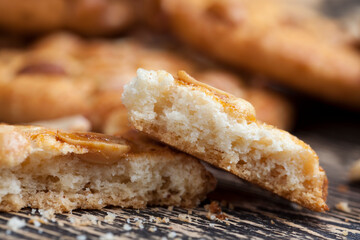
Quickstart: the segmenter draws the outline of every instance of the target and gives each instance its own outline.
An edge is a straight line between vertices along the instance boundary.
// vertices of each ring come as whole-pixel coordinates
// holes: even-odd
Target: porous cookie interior
[[[123,101],[129,112],[129,118],[131,122],[137,129],[145,132],[177,148],[193,155],[214,165],[229,171],[244,179],[257,184],[305,207],[320,211],[327,209],[325,202],[327,181],[324,171],[319,167],[318,158],[315,153],[310,147],[288,133],[256,121],[252,106],[244,101],[188,78],[184,73],[179,73],[179,79],[174,79],[172,75],[163,71],[146,71],[139,68],[137,77],[126,86],[123,96]]]
[[[79,134],[80,138],[75,141],[77,133],[68,139],[68,134],[58,134],[58,132],[44,132],[38,127],[36,132],[20,131],[20,137],[17,127],[5,133],[0,131],[0,139],[8,141],[25,141],[20,150],[29,153],[21,155],[22,159],[12,166],[0,168],[0,210],[5,211],[19,210],[24,207],[29,207],[47,209],[53,209],[57,212],[69,211],[76,208],[97,209],[110,205],[125,207],[141,208],[147,205],[170,205],[188,207],[196,206],[215,185],[214,179],[196,159],[161,146],[139,139],[135,141],[95,134],[90,137],[91,133]],[[97,163],[93,158],[88,162],[89,153],[99,153],[104,155],[97,155]],[[1,148],[1,159],[9,149]],[[110,153],[114,147],[117,153]]]

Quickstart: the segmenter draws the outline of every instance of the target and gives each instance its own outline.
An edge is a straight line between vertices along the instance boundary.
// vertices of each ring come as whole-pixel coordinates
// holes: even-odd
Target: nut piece
[[[256,121],[255,111],[254,107],[248,102],[240,98],[236,98],[236,97],[228,93],[196,80],[184,71],[178,71],[178,82],[183,84],[192,85],[195,87],[200,87],[209,91],[215,95],[220,101],[223,106],[228,109],[229,113],[237,117],[243,118],[249,121]]]
[[[79,154],[78,156],[81,160],[86,161],[91,163],[102,164],[111,164],[119,160],[123,156],[130,151],[130,146],[126,144],[125,140],[118,137],[96,133],[91,133],[83,132],[85,133],[77,132],[67,133],[58,131],[56,135],[58,139],[65,142],[69,144],[79,146],[88,149],[88,152],[84,154]]]

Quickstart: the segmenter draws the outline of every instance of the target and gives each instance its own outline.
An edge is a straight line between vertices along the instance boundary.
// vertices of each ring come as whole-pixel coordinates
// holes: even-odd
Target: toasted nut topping
[[[195,87],[198,86],[203,88],[213,93],[217,98],[221,100],[221,102],[224,106],[225,107],[229,109],[230,113],[235,115],[240,115],[244,118],[249,121],[255,121],[256,119],[255,115],[255,111],[252,105],[248,102],[240,98],[236,98],[236,97],[226,92],[220,90],[216,88],[210,86],[204,83],[200,82],[196,80],[184,71],[179,71],[178,74],[178,80],[183,83],[195,86]]]
[[[73,132],[71,133],[57,132],[57,136],[59,140],[63,141],[69,144],[76,145],[87,149],[90,151],[88,153],[77,155],[80,159],[88,162],[100,164],[111,164],[119,160],[119,158],[130,151],[130,146],[126,144],[125,140],[118,137],[112,136],[96,133],[89,133]]]
[[[37,62],[39,63],[30,64],[25,66],[16,73],[19,74],[43,74],[62,75],[66,75],[66,71],[60,66],[53,63],[41,62]]]

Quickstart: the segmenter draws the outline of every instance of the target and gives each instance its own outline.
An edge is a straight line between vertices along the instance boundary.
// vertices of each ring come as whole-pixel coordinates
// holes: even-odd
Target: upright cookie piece
[[[172,75],[164,71],[146,71],[139,68],[137,77],[124,87],[123,102],[128,110],[129,119],[135,128],[148,134],[161,141],[210,163],[215,166],[228,171],[250,182],[258,185],[287,199],[315,211],[323,211],[328,209],[326,204],[327,188],[327,179],[324,171],[319,165],[318,156],[310,147],[300,140],[288,133],[257,121],[254,109],[251,104],[246,101],[197,81],[192,78],[183,71],[179,72],[178,77],[174,79]]]
[[[222,1],[210,0],[163,0],[163,7],[171,21],[174,32],[187,43],[220,60],[234,66],[244,68],[267,75],[270,79],[320,98],[340,104],[344,104],[351,107],[360,108],[360,55],[349,46],[349,40],[344,32],[339,30],[333,22],[318,16],[310,11],[299,8],[292,8],[283,1],[251,0],[226,0]]]
[[[247,101],[251,102],[257,111],[258,119],[269,124],[274,125],[282,129],[290,129],[293,122],[293,110],[291,105],[284,98],[277,94],[262,88],[252,87],[246,86],[242,80],[237,76],[226,71],[214,70],[203,70],[195,73],[195,76],[202,82],[225,91],[227,91],[237,97],[246,99]],[[127,111],[125,107],[120,107],[111,112],[108,116],[103,126],[103,132],[107,134],[120,134],[128,131],[130,128],[127,118]],[[99,105],[99,109],[104,109],[104,105]],[[115,94],[112,99],[116,98]]]
[[[56,212],[67,212],[77,208],[88,209],[99,209],[108,205],[124,207],[142,208],[148,205],[170,205],[186,207],[196,206],[215,186],[215,178],[194,158],[160,145],[142,136],[130,134],[123,138],[93,133],[65,132],[47,129],[40,127],[0,125],[0,179],[2,183],[0,187],[0,211],[17,211],[24,207],[47,209],[52,209]]]

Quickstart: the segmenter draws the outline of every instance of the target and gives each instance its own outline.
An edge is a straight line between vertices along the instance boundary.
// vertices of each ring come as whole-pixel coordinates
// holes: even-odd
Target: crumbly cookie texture
[[[90,209],[99,209],[108,205],[124,207],[142,208],[148,205],[164,205],[190,207],[196,206],[199,202],[205,198],[207,193],[214,189],[216,182],[212,175],[206,171],[200,162],[192,157],[160,145],[137,133],[128,133],[124,138],[93,133],[67,132],[46,129],[41,127],[0,125],[0,211],[17,211],[24,207],[47,209],[52,209],[56,212],[66,212],[77,208]]]
[[[327,180],[324,170],[319,166],[318,155],[305,143],[288,133],[257,121],[254,109],[250,103],[219,90],[197,81],[181,70],[176,78],[164,71],[147,71],[140,68],[137,73],[137,77],[125,86],[122,100],[128,111],[130,123],[137,129],[144,132],[161,141],[230,172],[242,178],[312,210],[323,211],[328,209],[326,204],[327,188]]]

